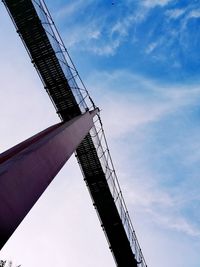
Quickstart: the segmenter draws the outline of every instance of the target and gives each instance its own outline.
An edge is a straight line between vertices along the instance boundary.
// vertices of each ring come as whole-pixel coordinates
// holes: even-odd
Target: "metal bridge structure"
[[[53,178],[74,151],[83,174],[84,179],[89,191],[90,195],[117,266],[122,267],[147,267],[145,260],[140,247],[127,209],[112,161],[99,112],[78,73],[66,48],[57,29],[45,3],[43,0],[2,0],[9,14],[39,76],[45,89],[49,96],[62,123],[51,127],[2,154],[0,157],[0,184],[4,186],[5,190],[8,190],[9,186],[8,182],[4,182],[5,169],[12,173],[8,175],[11,183],[13,179],[17,182],[15,176],[18,171],[10,167],[13,162],[13,158],[18,157],[15,161],[21,164],[24,177],[31,174],[24,174],[24,168],[27,173],[27,167],[22,166],[32,165],[35,159],[33,153],[43,153],[43,165],[35,164],[35,168],[39,175],[38,181],[33,177],[30,179],[35,181],[32,187],[32,200],[29,191],[19,204],[11,207],[16,208],[15,223],[13,223],[12,213],[8,212],[5,207],[0,207],[0,213],[8,214],[8,220],[5,225],[11,222],[11,226],[9,230],[0,224],[0,246],[2,247],[26,215]],[[48,159],[52,166],[56,164],[60,166],[55,170],[49,168],[49,173],[44,173],[44,165],[46,170],[50,167],[45,161],[45,157],[49,152],[53,148],[51,153],[58,154],[58,160],[57,164],[50,154]],[[75,132],[77,130],[78,134],[76,142],[70,131]],[[30,199],[28,206],[21,211],[21,206]],[[19,184],[16,191],[21,191],[24,187]],[[21,182],[26,184],[27,180],[20,177],[19,178]],[[41,179],[43,179],[46,174],[47,178],[41,186]],[[0,201],[2,198],[2,189],[0,189]],[[34,192],[40,187],[40,192]],[[57,146],[58,142],[63,146]],[[68,135],[69,133],[69,139],[66,141]],[[67,152],[70,146],[70,152]]]

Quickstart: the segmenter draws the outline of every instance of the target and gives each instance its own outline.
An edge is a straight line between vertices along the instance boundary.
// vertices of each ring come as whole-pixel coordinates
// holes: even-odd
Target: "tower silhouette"
[[[73,152],[75,153],[101,224],[118,267],[147,266],[139,245],[121,190],[113,165],[105,136],[101,119],[98,111],[77,71],[63,42],[44,1],[40,0],[3,0],[4,3],[20,37],[43,84],[62,122],[49,128],[44,131],[3,153],[0,158],[0,181],[2,185],[0,189],[0,213],[8,214],[5,221],[0,222],[0,243],[2,247],[54,177]],[[20,190],[24,189],[29,181],[33,184],[25,196],[21,197]],[[43,156],[43,161],[38,163],[35,153]],[[29,166],[34,167],[35,173],[29,174]],[[54,158],[50,157],[49,150],[56,154]],[[18,185],[13,188],[17,181]],[[10,199],[8,200],[8,191]]]

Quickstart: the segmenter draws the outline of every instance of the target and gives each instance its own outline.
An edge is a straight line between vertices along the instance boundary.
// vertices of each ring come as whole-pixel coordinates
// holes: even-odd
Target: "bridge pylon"
[[[2,248],[21,222],[60,170],[66,162],[75,151],[83,139],[88,133],[93,126],[93,117],[97,114],[98,109],[86,112],[85,114],[78,116],[65,123],[59,123],[52,126],[39,133],[19,144],[0,154],[0,237],[0,249]]]

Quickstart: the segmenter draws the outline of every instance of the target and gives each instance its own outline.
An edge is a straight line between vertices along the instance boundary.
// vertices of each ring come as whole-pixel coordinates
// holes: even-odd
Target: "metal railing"
[[[98,155],[100,161],[108,184],[125,230],[132,250],[138,263],[138,266],[143,267],[147,267],[146,263],[139,244],[125,203],[119,183],[114,167],[107,143],[106,138],[101,119],[99,114],[97,114],[94,119],[94,126],[91,130],[90,133]],[[88,110],[92,110],[96,107],[85,86],[69,54],[57,29],[45,3],[44,0],[32,0],[42,24],[46,32],[48,37],[51,44],[54,49],[57,58],[69,84],[75,98],[79,106],[82,113]]]

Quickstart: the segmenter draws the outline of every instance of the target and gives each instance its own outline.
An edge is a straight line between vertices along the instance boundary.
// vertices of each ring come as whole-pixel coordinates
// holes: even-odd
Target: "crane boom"
[[[67,121],[77,116],[94,107],[94,104],[89,95],[66,49],[53,21],[44,1],[38,0],[3,0],[5,5],[30,57],[32,62],[38,73],[48,94],[52,101],[59,116],[62,121]],[[97,115],[94,127],[81,143],[76,151],[76,155],[84,176],[84,179],[89,190],[91,197],[115,260],[118,267],[138,267],[136,266],[147,267],[136,237],[119,185],[113,166],[99,115]]]

